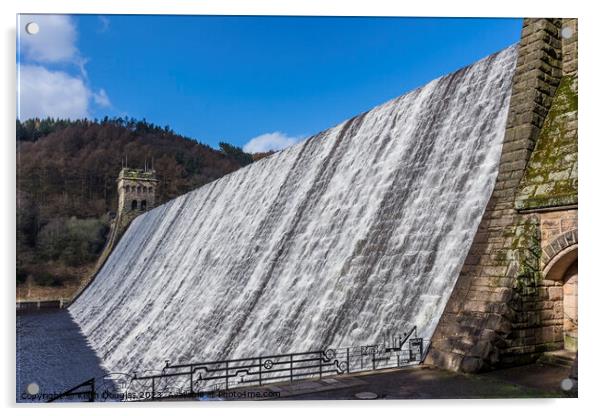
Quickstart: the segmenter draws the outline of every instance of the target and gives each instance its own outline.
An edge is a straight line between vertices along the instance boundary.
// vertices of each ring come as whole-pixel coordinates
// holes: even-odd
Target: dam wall
[[[223,359],[369,344],[417,325],[419,336],[431,341],[427,363],[457,371],[474,372],[530,362],[546,352],[561,349],[577,351],[577,19],[525,18],[519,43],[322,132],[298,144],[153,209],[134,219],[95,277],[68,309],[109,372],[154,369],[166,360],[173,362]]]
[[[108,372],[127,372],[160,369],[166,361],[177,363],[318,350],[334,347],[373,345],[391,335],[401,335],[416,326],[420,337],[431,338],[456,281],[493,190],[502,148],[518,47],[514,45],[317,134],[304,141],[144,213],[134,219],[94,279],[68,309]]]

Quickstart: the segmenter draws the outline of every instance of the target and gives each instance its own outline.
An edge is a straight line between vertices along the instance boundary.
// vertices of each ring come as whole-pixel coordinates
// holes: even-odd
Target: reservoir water
[[[17,325],[16,340],[16,386],[17,402],[44,402],[50,397],[44,396],[58,394],[93,377],[102,380],[105,372],[98,357],[67,310],[63,309],[18,313],[16,320]],[[31,384],[30,391],[35,393],[36,385],[39,391],[35,394],[30,394],[27,389]]]

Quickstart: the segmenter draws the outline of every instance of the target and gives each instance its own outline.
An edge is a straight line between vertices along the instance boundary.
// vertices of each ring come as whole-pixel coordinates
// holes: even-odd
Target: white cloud
[[[288,136],[286,133],[278,132],[266,133],[253,138],[243,146],[243,150],[248,153],[255,153],[264,152],[272,150],[280,150],[290,146],[304,139],[304,136]]]
[[[109,98],[105,90],[101,88],[98,92],[93,94],[93,97],[94,101],[98,106],[103,107],[110,107],[111,103]]]
[[[20,65],[19,69],[18,102],[18,117],[22,120],[35,117],[69,118],[73,119],[89,117],[89,103],[92,94],[82,79],[61,71],[51,71],[41,66],[31,65]]]
[[[79,63],[80,59],[79,51],[76,46],[77,32],[75,25],[70,16],[61,15],[24,15],[20,17],[20,43],[21,51],[29,62],[54,63],[70,62]],[[39,28],[39,32],[34,35],[28,34],[25,29],[29,22],[34,22],[38,24]]]
[[[18,97],[18,117],[22,120],[33,117],[43,118],[48,117],[77,119],[90,117],[90,108],[104,108],[111,107],[111,102],[106,91],[102,88],[96,92],[92,91],[85,67],[87,59],[81,55],[77,47],[77,30],[74,19],[67,15],[19,15],[19,45],[20,51]],[[35,22],[39,27],[39,32],[34,35],[28,34],[25,29],[29,22]]]

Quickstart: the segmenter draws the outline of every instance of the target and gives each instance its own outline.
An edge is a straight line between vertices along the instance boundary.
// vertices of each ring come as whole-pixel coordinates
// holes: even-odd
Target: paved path
[[[277,395],[279,400],[334,400],[357,399],[355,395],[362,392],[376,393],[379,399],[441,399],[510,398],[541,398],[570,397],[576,395],[563,392],[559,383],[568,376],[570,369],[541,364],[530,365],[475,375],[456,373],[425,366],[358,375],[267,386],[250,390],[253,395],[238,395],[239,399],[248,399],[252,397],[273,398]]]

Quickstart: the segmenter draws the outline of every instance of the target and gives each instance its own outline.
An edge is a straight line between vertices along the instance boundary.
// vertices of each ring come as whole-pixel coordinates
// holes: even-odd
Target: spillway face
[[[428,338],[432,335],[452,290],[490,196],[497,173],[517,53],[515,45],[369,111],[283,151],[164,204],[135,219],[96,278],[69,310],[109,372],[162,368],[165,359],[173,363],[242,357],[376,343],[388,333],[399,333],[417,324],[419,335]]]

